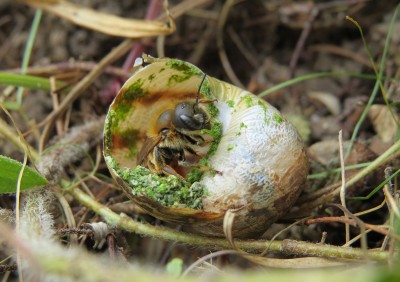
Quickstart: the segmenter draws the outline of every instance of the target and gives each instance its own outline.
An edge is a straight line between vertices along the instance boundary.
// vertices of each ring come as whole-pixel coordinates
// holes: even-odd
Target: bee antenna
[[[205,73],[202,79],[199,87],[198,90],[196,98],[196,101],[193,107],[193,111],[195,112],[195,107],[198,105],[199,101],[199,96],[201,88],[204,82],[207,75]]]

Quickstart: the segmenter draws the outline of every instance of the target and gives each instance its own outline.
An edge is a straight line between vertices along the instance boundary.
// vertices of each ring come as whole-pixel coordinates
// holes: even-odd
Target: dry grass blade
[[[117,16],[99,12],[86,7],[61,0],[54,0],[50,1],[46,0],[20,0],[24,3],[36,8],[42,9],[65,19],[83,27],[95,30],[109,35],[130,38],[135,38],[150,37],[170,34],[175,31],[175,25],[171,17],[168,18],[168,23],[165,23],[157,21],[130,19],[121,18]]]
[[[322,268],[343,266],[345,265],[349,266],[350,263],[355,264],[360,262],[353,260],[345,259],[341,259],[335,258],[335,259],[312,257],[308,257],[285,259],[269,258],[248,254],[250,255],[244,255],[245,258],[254,263],[268,267],[277,268],[292,268],[296,269],[317,268]]]

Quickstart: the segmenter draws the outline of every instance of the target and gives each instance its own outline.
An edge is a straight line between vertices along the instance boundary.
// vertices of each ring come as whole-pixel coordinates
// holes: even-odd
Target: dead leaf
[[[336,96],[332,94],[327,92],[317,91],[310,91],[308,94],[309,98],[313,100],[317,101],[321,103],[334,115],[338,115],[340,112],[340,104],[339,100]]]
[[[322,140],[324,141],[317,142],[308,148],[308,155],[310,159],[319,163],[325,166],[328,166],[335,163],[339,163],[339,146],[337,140]],[[346,165],[353,165],[366,162],[373,160],[376,156],[367,146],[355,141],[349,155],[346,160]],[[350,143],[349,141],[345,141],[343,145],[346,151]]]
[[[175,24],[170,16],[168,23],[158,22],[160,21],[142,20],[122,18],[117,16],[99,12],[86,7],[61,0],[19,0],[22,2],[35,8],[42,9],[74,23],[80,26],[113,36],[119,36],[129,38],[135,38],[150,37],[170,34],[175,31]]]
[[[393,142],[396,135],[397,130],[398,130],[396,122],[390,112],[389,108],[385,105],[372,105],[368,113],[368,117],[370,118],[372,124],[375,131],[383,142]]]

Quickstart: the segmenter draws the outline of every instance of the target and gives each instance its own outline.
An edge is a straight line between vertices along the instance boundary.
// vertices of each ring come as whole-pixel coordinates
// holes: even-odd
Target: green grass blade
[[[34,90],[38,90],[51,91],[51,85],[49,80],[50,79],[41,77],[21,74],[9,73],[4,72],[0,72],[0,84],[4,85],[8,85],[28,88]],[[63,87],[66,84],[57,80],[56,85],[57,88]]]
[[[308,180],[317,179],[326,178],[333,174],[335,174],[341,171],[341,168],[336,168],[324,172],[316,173],[308,175],[307,178]],[[362,163],[353,165],[345,166],[345,168],[344,168],[346,171],[356,169],[362,168],[366,167],[372,163],[370,162],[365,162],[367,163]]]
[[[400,169],[399,169],[389,177],[386,179],[381,183],[366,196],[360,197],[350,197],[350,199],[359,200],[367,200],[369,199],[377,192],[386,184],[392,179],[400,173]]]
[[[320,72],[318,73],[313,73],[300,76],[286,81],[272,87],[258,94],[259,97],[264,97],[276,91],[307,80],[325,77],[352,77],[364,79],[369,79],[371,80],[376,79],[376,76],[372,74],[361,74],[357,73],[339,72]],[[383,77],[385,79],[400,81],[397,79],[389,78]]]
[[[364,110],[361,116],[354,129],[353,133],[351,137],[350,142],[345,154],[345,159],[349,155],[356,138],[361,127],[367,115],[370,108],[376,97],[376,96],[380,87],[382,92],[386,103],[388,104],[387,100],[384,94],[385,92],[383,88],[382,81],[384,68],[386,61],[392,35],[393,28],[397,18],[398,12],[400,8],[400,3],[396,8],[392,18],[386,38],[385,44],[380,65],[379,72],[377,70],[366,42],[361,28],[355,20],[348,18],[357,26],[359,30],[365,47],[373,67],[376,74],[376,82],[367,105]],[[389,108],[393,116],[393,113],[390,107]],[[395,118],[396,123],[399,121]]]
[[[0,193],[15,193],[19,174],[23,166],[21,163],[10,158],[0,155]],[[21,191],[30,189],[45,185],[49,182],[40,174],[33,169],[29,167],[25,167],[21,183]]]
[[[42,10],[38,9],[37,9],[35,13],[35,14],[31,28],[28,39],[25,49],[23,58],[21,70],[22,70],[22,75],[26,73],[27,66],[28,67],[32,51],[37,32],[40,22],[42,14]],[[23,91],[23,87],[19,87],[17,94],[16,104],[19,108],[22,103]]]

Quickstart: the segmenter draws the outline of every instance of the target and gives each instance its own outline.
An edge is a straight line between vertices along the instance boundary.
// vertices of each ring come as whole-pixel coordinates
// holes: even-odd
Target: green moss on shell
[[[191,183],[197,182],[200,181],[200,180],[204,173],[202,170],[196,168],[192,170],[187,174],[186,179],[188,181]]]
[[[210,129],[204,129],[200,132],[203,134],[209,134],[212,138],[213,141],[212,142],[210,148],[207,153],[206,158],[206,159],[213,155],[217,150],[219,143],[222,137],[222,123],[216,120],[212,120]]]
[[[227,100],[226,102],[229,107],[234,108],[235,103],[234,100]]]
[[[242,96],[241,99],[244,100],[245,103],[247,107],[251,107],[254,106],[254,103],[252,95],[244,95],[246,96]]]
[[[202,209],[202,198],[207,192],[206,188],[198,183],[193,185],[188,181],[184,181],[174,176],[160,176],[150,172],[150,170],[141,166],[137,166],[133,169],[127,168],[120,168],[114,159],[110,157],[106,157],[106,161],[109,166],[114,169],[117,174],[126,182],[131,189],[132,196],[141,195],[145,195],[161,204],[161,205],[169,207],[185,207],[195,209]]]
[[[131,158],[135,158],[138,154],[137,142],[140,137],[139,132],[138,130],[134,129],[127,129],[118,133],[123,140],[127,147],[129,152],[128,157]]]
[[[155,78],[156,77],[154,73],[152,74],[148,77],[148,79],[151,83]]]
[[[167,85],[170,86],[175,83],[180,83],[190,78],[194,75],[200,76],[204,74],[198,69],[197,68],[182,61],[174,59],[171,59],[166,62],[166,65],[170,68],[175,70],[179,72],[181,74],[175,74],[171,75],[168,79]]]
[[[183,61],[175,59],[169,59],[166,63],[167,66],[178,71],[182,72],[187,75],[189,74],[191,75],[195,74],[200,76],[203,75],[203,72],[196,67],[189,64]]]
[[[114,121],[115,111],[110,109],[108,113],[105,121],[104,134],[104,146],[106,154],[109,154],[110,149],[112,146],[112,142],[111,133],[115,123]]]
[[[125,120],[125,119],[128,114],[132,109],[132,102],[139,97],[143,97],[149,95],[149,92],[143,89],[144,80],[143,79],[139,79],[134,82],[125,88],[123,92],[118,100],[116,100],[117,104],[116,104],[114,109],[116,112],[117,117],[115,118],[118,120]]]
[[[273,119],[274,121],[280,124],[281,123],[284,121],[283,116],[282,118],[279,114],[275,113],[274,112]]]

